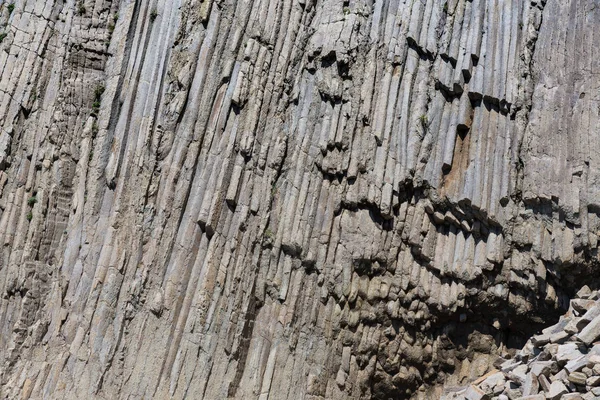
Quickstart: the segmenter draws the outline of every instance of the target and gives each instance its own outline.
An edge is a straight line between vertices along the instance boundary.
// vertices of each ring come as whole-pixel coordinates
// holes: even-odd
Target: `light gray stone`
[[[535,361],[537,362],[532,362],[529,366],[530,370],[530,374],[531,373],[537,377],[544,375],[548,376],[550,374],[553,363],[552,361]]]
[[[470,385],[467,389],[464,395],[465,399],[470,400],[485,400],[489,399],[489,397],[484,391],[473,385]]]
[[[595,387],[600,386],[600,376],[596,375],[597,376],[588,377],[586,381],[586,385]]]
[[[592,344],[600,335],[600,315],[594,318],[589,324],[585,326],[577,336],[579,340],[588,345]]]
[[[588,361],[587,356],[581,356],[580,358],[571,360],[566,364],[564,368],[567,372],[571,373],[576,371],[580,371],[583,368],[588,364]]]
[[[567,343],[559,346],[556,355],[556,360],[560,362],[567,362],[582,357],[582,353],[580,352],[577,343]]]
[[[537,376],[530,372],[529,372],[526,377],[525,381],[522,388],[522,392],[523,396],[528,396],[535,395],[538,393],[539,389],[539,383],[537,377]]]
[[[581,394],[579,393],[570,393],[563,395],[561,398],[561,400],[582,400],[583,398]]]
[[[552,400],[556,400],[560,399],[563,395],[568,393],[568,391],[565,385],[560,381],[555,381],[551,384],[550,389],[546,394],[546,398]]]

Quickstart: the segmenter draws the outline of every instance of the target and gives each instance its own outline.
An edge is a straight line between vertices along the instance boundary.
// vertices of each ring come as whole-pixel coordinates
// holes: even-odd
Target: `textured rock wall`
[[[16,0],[0,3],[0,241],[0,392],[4,398],[242,398],[247,399],[436,398],[442,388],[484,374],[498,355],[520,346],[537,328],[555,321],[568,305],[569,295],[598,275],[599,159],[598,53],[600,10],[594,0],[119,0]]]

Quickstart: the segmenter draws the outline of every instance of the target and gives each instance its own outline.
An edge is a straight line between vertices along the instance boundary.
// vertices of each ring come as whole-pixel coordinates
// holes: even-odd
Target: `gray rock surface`
[[[530,393],[546,385],[557,396],[572,389],[569,376],[597,366],[579,364],[578,357],[597,340],[598,298],[598,235],[600,231],[600,157],[598,89],[600,7],[591,0],[16,0],[0,2],[0,397],[10,399],[167,399],[254,399],[439,398],[451,387],[470,388],[469,396],[514,398],[527,381]],[[499,356],[511,357],[536,331],[557,321],[577,291],[584,300],[573,304],[571,315],[521,350],[519,365],[492,366]],[[543,350],[536,360],[569,364],[570,371],[540,368],[548,379],[537,383],[528,374],[530,353]]]

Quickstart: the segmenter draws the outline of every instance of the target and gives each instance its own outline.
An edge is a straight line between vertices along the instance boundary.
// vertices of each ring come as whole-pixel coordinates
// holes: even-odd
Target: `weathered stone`
[[[567,343],[563,345],[559,345],[556,355],[556,360],[560,362],[567,362],[572,360],[581,358],[583,356],[578,347],[577,343]]]
[[[596,303],[594,300],[590,300],[578,298],[577,299],[573,299],[570,304],[573,309],[574,310],[578,312],[583,314],[593,307]]]
[[[584,285],[576,294],[576,296],[577,298],[586,299],[590,296],[592,292],[588,285]]]
[[[538,378],[541,390],[545,392],[548,392],[550,389],[551,384],[547,377],[544,375],[539,375]]]
[[[541,376],[542,375],[546,375],[546,376],[550,374],[553,363],[552,361],[535,361],[537,362],[532,362],[529,366],[530,370],[530,374],[531,373],[537,377]]]
[[[571,335],[566,331],[562,331],[558,332],[550,336],[550,342],[552,343],[556,343],[560,344],[565,342]]]
[[[561,398],[561,400],[582,400],[583,398],[581,394],[579,393],[570,393],[563,395]]]
[[[504,387],[505,379],[504,373],[496,371],[490,374],[486,374],[486,378],[480,383],[473,383],[480,386],[480,388],[486,392],[494,391],[494,388],[498,386]]]
[[[550,377],[551,382],[557,381],[567,381],[568,376],[568,372],[566,370],[562,369],[557,373]]]
[[[527,374],[525,381],[523,385],[522,392],[523,396],[528,396],[535,395],[538,393],[539,389],[539,383],[537,378],[538,377],[531,372]]]
[[[464,395],[465,399],[470,400],[487,400],[490,398],[489,397],[484,391],[473,385],[470,385]]]
[[[528,365],[520,365],[514,369],[508,374],[509,378],[522,384],[525,382],[527,374],[528,369]]]
[[[570,336],[579,332],[580,329],[579,329],[578,325],[581,318],[574,318],[565,326],[564,331]]]
[[[551,384],[550,389],[546,394],[546,398],[552,400],[556,400],[560,399],[562,395],[563,395],[569,392],[568,391],[565,385],[560,381],[555,381]]]
[[[510,360],[508,360],[504,362],[498,367],[500,368],[502,372],[507,373],[511,371],[522,364],[522,362],[518,361]]]
[[[531,342],[537,347],[541,347],[550,342],[551,338],[550,339],[551,334],[541,334],[543,335],[539,335],[532,337]]]
[[[600,335],[600,315],[598,315],[587,325],[577,335],[578,339],[584,343],[588,345],[592,344]]]
[[[597,304],[592,307],[576,322],[576,326],[580,331],[584,329],[590,322],[598,317],[600,317],[600,305]]]
[[[583,368],[588,364],[588,361],[587,356],[581,356],[580,358],[569,361],[564,367],[565,370],[570,373],[577,371],[579,371]]]
[[[510,400],[514,400],[518,399],[522,397],[522,393],[520,390],[516,389],[509,389],[505,391],[505,393]]]
[[[569,374],[568,378],[569,382],[571,382],[577,385],[584,385],[586,384],[587,376],[581,372],[573,372]]]
[[[600,386],[600,376],[593,376],[587,378],[585,384],[589,386],[594,386],[592,387]]]
[[[600,364],[600,355],[596,354],[590,354],[588,358],[588,365]]]

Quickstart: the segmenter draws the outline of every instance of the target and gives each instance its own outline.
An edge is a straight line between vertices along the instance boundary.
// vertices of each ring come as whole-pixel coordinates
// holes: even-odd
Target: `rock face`
[[[556,322],[582,285],[598,286],[598,242],[600,203],[599,71],[600,9],[593,0],[17,0],[0,3],[0,393],[3,398],[155,398],[258,399],[433,398],[493,370],[493,361],[523,345],[536,330]],[[587,348],[598,338],[597,308],[585,298],[572,309],[590,322],[579,332],[579,321],[535,340],[539,349],[575,334]],[[548,383],[528,378],[528,366],[514,369],[530,392],[543,391],[560,396],[583,379],[579,369]],[[487,389],[471,385],[468,398],[484,398]]]

